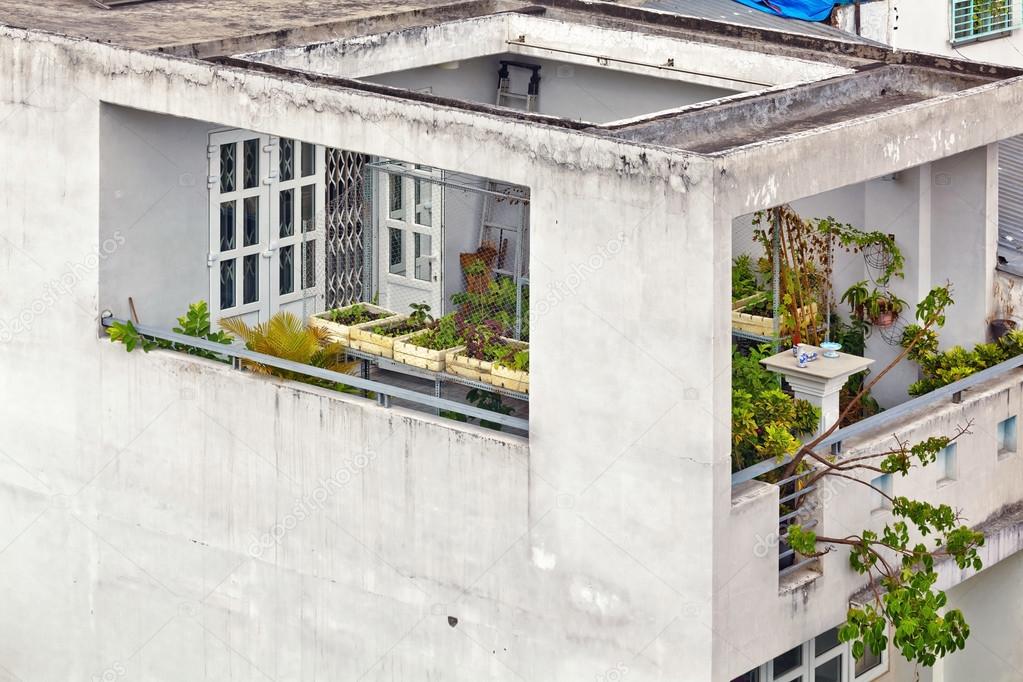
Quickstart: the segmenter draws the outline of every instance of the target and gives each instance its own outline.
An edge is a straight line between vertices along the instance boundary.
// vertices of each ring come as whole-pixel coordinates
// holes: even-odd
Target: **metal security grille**
[[[950,0],[950,43],[957,45],[996,36],[1019,27],[1022,16],[1019,0]]]
[[[371,259],[367,257],[368,240],[364,239],[368,214],[366,198],[365,171],[367,156],[339,149],[328,149],[326,156],[326,182],[327,204],[326,227],[326,305],[328,309],[344,306],[364,299],[367,293],[367,282],[371,280],[370,263]]]

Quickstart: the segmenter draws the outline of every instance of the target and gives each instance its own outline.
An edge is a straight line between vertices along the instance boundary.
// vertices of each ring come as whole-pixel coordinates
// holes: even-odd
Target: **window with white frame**
[[[731,682],[870,682],[888,671],[886,652],[876,656],[869,650],[857,661],[852,657],[850,644],[840,642],[837,626],[776,657],[771,661],[736,678]]]
[[[999,37],[1019,27],[1020,15],[1019,0],[950,0],[950,42],[957,45],[987,38]]]

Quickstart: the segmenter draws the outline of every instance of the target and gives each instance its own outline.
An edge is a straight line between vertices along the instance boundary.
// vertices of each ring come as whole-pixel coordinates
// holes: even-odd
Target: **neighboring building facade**
[[[948,278],[957,285],[946,338],[964,345],[982,341],[995,308],[999,143],[1023,133],[1023,71],[842,41],[573,0],[362,5],[291,0],[273,5],[239,0],[227,8],[189,0],[101,8],[71,0],[36,7],[0,2],[0,147],[4,151],[0,375],[3,392],[0,506],[7,518],[0,557],[0,669],[13,679],[314,680],[653,680],[810,682],[909,679],[894,655],[856,662],[833,632],[864,585],[840,552],[779,571],[779,487],[730,471],[731,263],[751,213],[786,203],[894,233],[908,258],[898,294],[911,302]],[[127,354],[104,338],[104,321],[134,318],[166,339],[188,302],[208,300],[215,316],[261,322],[283,309],[305,317],[351,301],[448,312],[477,287],[461,257],[496,243],[491,275],[511,282],[514,335],[533,353],[528,391],[505,390],[511,415],[471,402],[463,380],[367,359],[354,385],[373,397],[264,376],[171,350]],[[895,483],[897,493],[948,501],[988,534],[981,577],[944,567],[942,583],[969,614],[1018,586],[1023,464],[1015,439],[1023,398],[1019,376],[1007,372],[961,393],[839,434],[844,452],[938,433],[972,418],[976,433],[961,443],[953,478],[925,469]],[[830,532],[879,526],[886,514],[862,485],[822,490],[817,523]],[[936,671],[955,681],[964,669],[992,671],[989,650],[1019,665],[1009,614],[972,621],[978,642]],[[864,264],[848,261],[840,277],[861,277]],[[871,355],[881,362],[894,351],[875,344]],[[503,425],[499,433],[464,418]]]

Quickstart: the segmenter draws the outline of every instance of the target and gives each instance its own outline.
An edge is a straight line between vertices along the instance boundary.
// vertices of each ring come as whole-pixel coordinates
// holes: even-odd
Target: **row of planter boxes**
[[[755,294],[732,302],[732,329],[741,331],[765,337],[772,337],[774,333],[774,318],[746,313],[744,309],[762,298],[764,294]],[[810,314],[815,315],[817,311],[817,303],[810,303]],[[805,309],[801,308],[797,311],[802,318]]]
[[[528,394],[529,380],[528,371],[519,371],[494,362],[477,360],[465,354],[465,345],[441,350],[432,349],[412,344],[409,339],[425,330],[421,329],[398,336],[388,336],[374,331],[401,325],[407,322],[409,317],[371,304],[356,304],[376,318],[369,321],[348,325],[333,321],[332,316],[349,311],[356,306],[349,306],[315,315],[309,318],[309,325],[326,331],[331,341],[360,351],[431,371],[451,373],[465,378]],[[503,339],[514,351],[528,350],[528,343],[511,339]]]

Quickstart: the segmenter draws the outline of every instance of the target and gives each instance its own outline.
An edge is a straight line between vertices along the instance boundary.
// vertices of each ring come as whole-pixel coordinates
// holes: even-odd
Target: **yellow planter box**
[[[527,394],[529,390],[529,372],[525,371],[515,370],[500,364],[493,364],[491,372],[491,383],[497,386]]]
[[[399,314],[369,303],[360,303],[321,313],[311,316],[308,321],[309,325],[326,331],[330,340],[345,346],[350,346],[350,332],[352,327],[357,325],[347,325],[336,322],[330,319],[330,315],[335,312],[343,312],[357,305],[361,306],[371,313],[381,315],[381,317],[369,323],[360,323],[378,325]]]
[[[755,315],[744,312],[741,310],[759,297],[755,296],[734,302],[732,314],[732,328],[741,331],[771,338],[774,334],[774,318]],[[810,307],[809,315],[816,316],[817,306],[814,302]],[[801,318],[804,314],[805,308],[800,308],[798,312]]]
[[[390,359],[394,357],[394,344],[397,339],[407,338],[408,334],[394,337],[375,333],[373,330],[380,327],[388,328],[404,324],[408,319],[408,315],[396,315],[385,320],[362,323],[351,327],[349,344],[351,348]]]
[[[447,360],[447,371],[462,377],[495,385],[505,387],[503,384],[499,384],[494,381],[494,371],[495,367],[493,361],[480,360],[467,356],[463,349],[453,353]],[[512,339],[504,338],[504,342],[515,350],[528,349],[529,343]],[[508,376],[501,379],[507,381]],[[521,390],[514,388],[510,390]]]
[[[447,365],[447,361],[450,356],[459,351],[464,350],[464,345],[442,350],[436,350],[416,345],[410,342],[411,338],[422,332],[414,332],[409,334],[395,338],[393,345],[393,360],[409,365],[437,372],[444,372]]]

